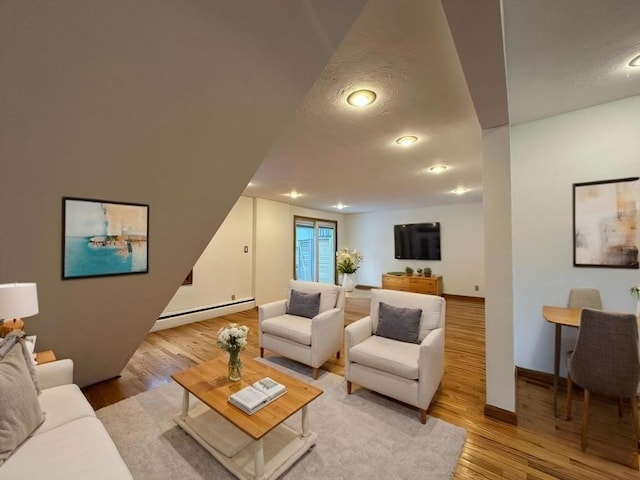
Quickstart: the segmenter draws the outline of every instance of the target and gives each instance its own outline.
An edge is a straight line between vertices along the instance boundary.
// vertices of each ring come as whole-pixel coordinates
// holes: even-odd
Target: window
[[[294,220],[295,224],[294,241],[294,275],[297,280],[336,284],[336,277],[335,262],[337,221],[314,219],[295,216]]]

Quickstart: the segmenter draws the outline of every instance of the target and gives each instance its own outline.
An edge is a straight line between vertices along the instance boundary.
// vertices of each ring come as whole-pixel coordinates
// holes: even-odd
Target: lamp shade
[[[39,310],[38,308],[37,287],[35,283],[14,283],[10,284],[0,284],[0,319],[9,319],[26,317],[37,314]]]

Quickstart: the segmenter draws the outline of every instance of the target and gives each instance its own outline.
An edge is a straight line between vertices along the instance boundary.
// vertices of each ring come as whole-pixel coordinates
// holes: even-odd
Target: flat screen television
[[[440,222],[433,222],[429,223],[394,225],[395,259],[401,259],[430,260],[441,260],[440,227]]]

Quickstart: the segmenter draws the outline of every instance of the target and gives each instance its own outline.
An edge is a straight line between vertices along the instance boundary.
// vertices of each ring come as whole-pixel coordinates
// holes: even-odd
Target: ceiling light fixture
[[[640,67],[640,55],[638,55],[630,61],[628,65],[631,67]]]
[[[441,173],[448,169],[447,165],[442,164],[438,164],[431,167],[428,170],[430,173],[437,174]]]
[[[352,92],[347,98],[347,101],[350,105],[358,107],[365,106],[369,105],[375,101],[377,97],[376,93],[370,90],[363,89]]]
[[[293,199],[295,199],[301,196],[303,194],[298,193],[298,192],[294,190],[286,194],[288,196]]]
[[[341,203],[339,203],[333,206],[336,208],[340,210],[341,210],[347,207],[347,205],[345,205],[340,202]]]
[[[462,195],[468,192],[469,190],[470,189],[462,186],[460,186],[458,187],[451,192],[457,195]]]
[[[415,136],[409,135],[411,136],[402,136],[398,138],[395,142],[399,145],[404,146],[408,146],[413,144],[417,142],[418,138],[419,137]]]

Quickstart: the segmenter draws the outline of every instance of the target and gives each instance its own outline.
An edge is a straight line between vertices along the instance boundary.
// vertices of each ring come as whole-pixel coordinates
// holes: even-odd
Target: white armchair
[[[344,323],[344,306],[345,298],[344,289],[335,285],[290,280],[287,299],[274,302],[259,306],[259,336],[260,356],[263,357],[266,349],[309,366],[313,368],[313,378],[318,379],[318,369],[335,353],[339,359],[343,339]],[[293,291],[298,292],[293,296],[297,299],[299,294],[319,294],[319,304],[316,305],[317,313],[313,309],[303,312],[305,316],[292,313],[301,313],[291,303]]]
[[[426,423],[427,409],[441,382],[444,372],[444,347],[445,301],[443,297],[390,290],[371,290],[371,314],[347,326],[345,330],[345,377],[347,381],[347,392],[351,394],[353,383],[419,408],[422,424]],[[381,302],[385,304],[380,316]],[[410,342],[406,337],[413,337]]]

